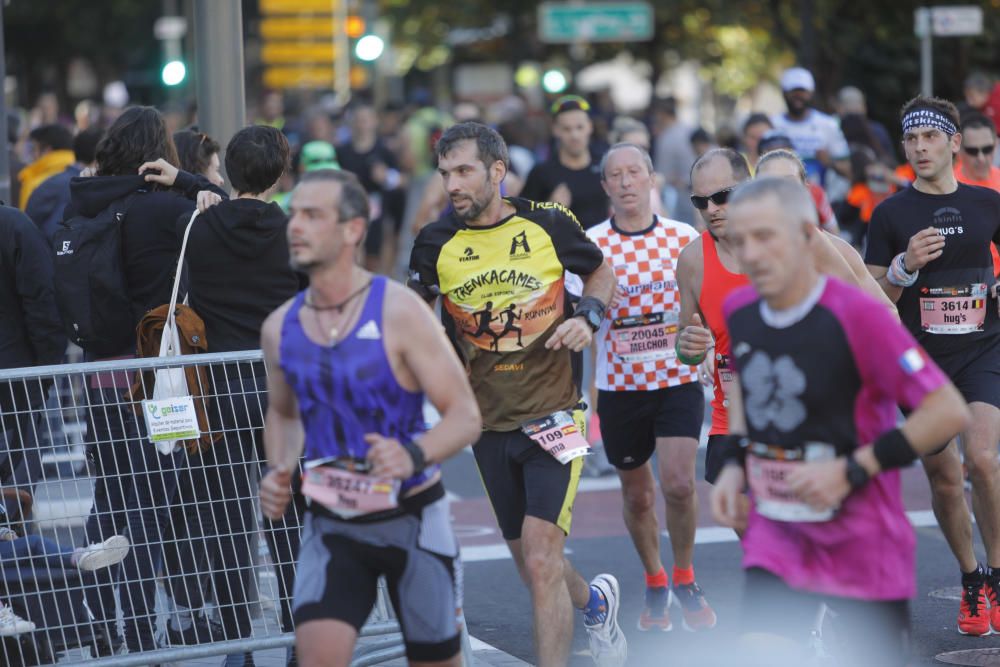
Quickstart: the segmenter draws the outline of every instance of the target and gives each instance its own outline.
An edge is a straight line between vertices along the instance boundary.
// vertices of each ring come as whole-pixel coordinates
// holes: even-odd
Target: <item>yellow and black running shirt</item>
[[[489,227],[469,227],[451,214],[425,227],[416,239],[410,261],[410,285],[429,300],[441,295],[443,301],[442,316],[446,329],[469,368],[471,385],[476,395],[486,430],[512,431],[525,422],[573,406],[579,397],[572,379],[569,349],[547,350],[543,344],[567,317],[568,307],[564,289],[564,271],[586,276],[598,269],[603,259],[602,251],[586,236],[574,215],[559,204],[535,202],[518,198],[505,198],[516,213]]]

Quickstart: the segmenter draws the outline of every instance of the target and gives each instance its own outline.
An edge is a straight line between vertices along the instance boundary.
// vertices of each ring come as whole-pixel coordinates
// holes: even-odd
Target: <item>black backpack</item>
[[[77,215],[63,221],[53,235],[54,263],[54,287],[57,304],[67,337],[93,356],[112,356],[135,347],[135,323],[126,286],[121,235],[121,228],[128,206],[134,195],[130,195],[91,218]]]

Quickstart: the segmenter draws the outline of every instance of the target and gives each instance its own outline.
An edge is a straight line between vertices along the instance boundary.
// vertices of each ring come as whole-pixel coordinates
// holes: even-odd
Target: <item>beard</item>
[[[468,196],[469,206],[463,213],[454,207],[454,202],[452,202],[455,214],[461,221],[468,222],[477,219],[486,209],[494,198],[494,191],[488,181],[478,195],[474,194]]]

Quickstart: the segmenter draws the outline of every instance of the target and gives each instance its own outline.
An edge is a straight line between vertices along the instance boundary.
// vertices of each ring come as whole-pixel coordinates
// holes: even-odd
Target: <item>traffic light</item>
[[[161,71],[161,78],[163,83],[167,86],[176,86],[182,84],[186,77],[186,65],[182,60],[174,59],[165,63]]]
[[[382,38],[373,34],[368,34],[360,38],[355,47],[355,54],[361,60],[367,62],[372,62],[378,59],[382,55],[384,48],[384,42]]]

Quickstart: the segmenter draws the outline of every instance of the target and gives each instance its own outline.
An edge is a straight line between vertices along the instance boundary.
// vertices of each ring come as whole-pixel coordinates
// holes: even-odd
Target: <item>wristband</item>
[[[686,365],[693,366],[697,366],[703,362],[707,353],[704,353],[696,357],[688,357],[681,352],[679,348],[679,334],[675,341],[675,352],[679,361]]]
[[[716,436],[718,445],[722,453],[723,465],[732,464],[737,464],[742,467],[745,463],[747,449],[749,441],[745,436],[739,435],[726,434],[724,435]]]
[[[873,446],[873,453],[882,470],[889,470],[906,466],[915,461],[918,455],[906,438],[901,430],[897,428],[885,433],[876,440]]]
[[[419,445],[412,441],[402,442],[402,446],[407,452],[411,458],[413,465],[413,475],[419,474],[421,472],[427,467],[427,463],[425,453]]]
[[[860,465],[852,454],[847,457],[845,474],[852,492],[863,486],[869,481],[870,477],[868,472],[864,467]]]
[[[901,253],[893,258],[886,276],[888,282],[895,286],[904,288],[912,286],[917,280],[919,275],[919,270],[915,271],[911,273],[906,270],[905,263],[905,253]]]

